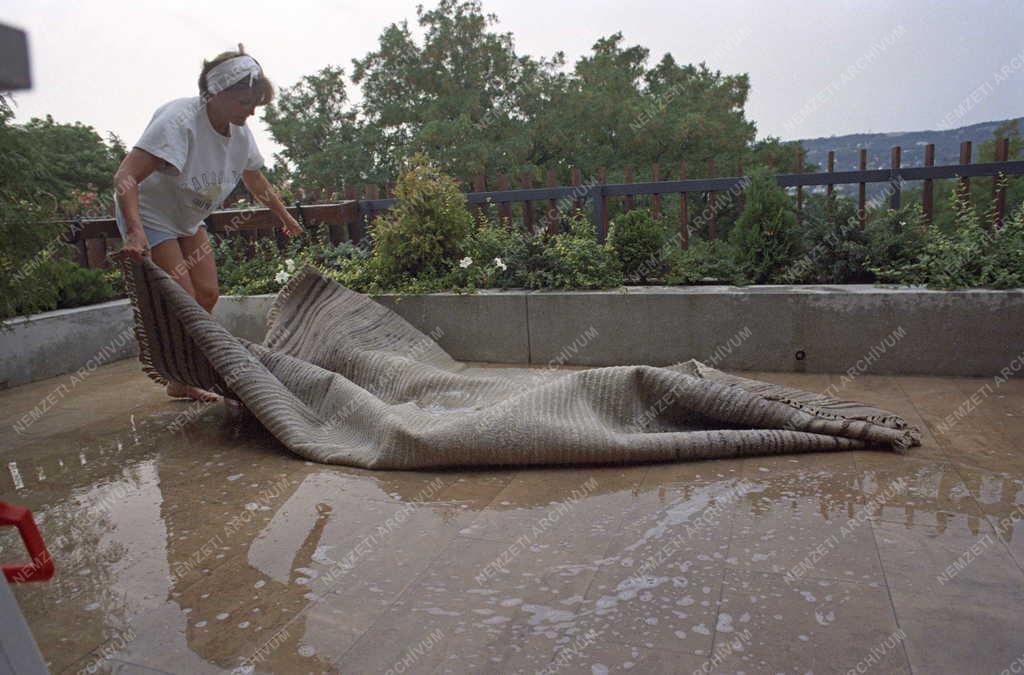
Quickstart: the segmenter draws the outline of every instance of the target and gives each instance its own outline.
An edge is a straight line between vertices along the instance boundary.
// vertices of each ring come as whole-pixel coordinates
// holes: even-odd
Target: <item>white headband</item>
[[[250,55],[242,55],[225,60],[211,69],[207,75],[207,90],[211,96],[215,95],[237,83],[248,78],[250,87],[253,86],[254,81],[262,79],[262,70],[258,63]]]

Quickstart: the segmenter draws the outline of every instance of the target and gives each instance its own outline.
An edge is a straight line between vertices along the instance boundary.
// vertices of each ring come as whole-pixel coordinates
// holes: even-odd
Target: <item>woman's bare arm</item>
[[[266,206],[281,220],[285,234],[293,236],[302,232],[302,228],[287,210],[276,191],[260,170],[245,170],[242,175],[242,181],[251,194],[262,204]]]
[[[137,259],[148,253],[148,246],[142,226],[139,208],[139,196],[138,185],[155,171],[167,165],[166,161],[136,147],[130,150],[115,173],[113,180],[115,191],[126,225],[126,240],[123,248],[128,254]]]

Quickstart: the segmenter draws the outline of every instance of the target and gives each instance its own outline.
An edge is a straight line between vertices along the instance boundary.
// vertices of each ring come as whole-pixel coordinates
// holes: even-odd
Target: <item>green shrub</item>
[[[225,294],[257,294],[277,292],[295,272],[309,265],[325,270],[337,268],[350,258],[368,255],[363,250],[347,242],[331,244],[328,228],[312,224],[299,236],[290,238],[282,248],[274,238],[264,237],[251,241],[237,235],[212,237],[212,246],[218,269],[218,275],[221,292]]]
[[[646,210],[634,210],[615,218],[609,225],[608,243],[620,262],[625,278],[645,281],[651,278],[660,278],[667,270],[667,262],[662,248],[671,240],[672,232],[664,219],[653,219]]]
[[[596,229],[586,214],[577,210],[569,217],[568,232],[554,235],[546,240],[543,258],[546,264],[546,287],[562,289],[599,289],[620,286],[623,282],[621,266],[610,245],[600,245],[596,239]]]
[[[758,167],[751,172],[751,181],[745,192],[745,205],[742,213],[730,232],[729,241],[736,249],[736,262],[743,275],[753,283],[764,283],[782,278],[788,266],[799,257],[798,236],[795,217],[787,194],[777,183],[766,167]]]
[[[871,214],[865,227],[866,249],[864,267],[875,276],[876,281],[883,283],[921,283],[918,265],[926,244],[923,208],[916,201],[898,209],[881,209]]]
[[[107,301],[114,297],[114,292],[106,277],[105,271],[100,269],[87,269],[70,260],[61,260],[56,262],[53,268],[54,273],[53,282],[57,290],[57,308],[70,308]]]
[[[1022,203],[1006,221],[1002,228],[996,231],[991,247],[989,272],[990,276],[989,281],[993,288],[1007,289],[1012,288],[1024,288],[1024,203]]]
[[[931,226],[922,237],[923,244],[918,255],[901,262],[891,262],[877,270],[880,280],[905,284],[925,284],[931,287],[945,289],[986,287],[997,288],[1016,288],[1024,286],[1024,208],[1019,208],[1007,218],[1003,228],[994,228],[994,204],[988,211],[989,228],[985,226],[975,209],[968,200],[958,195],[955,186],[951,191],[950,203],[954,218],[949,232]]]
[[[451,281],[455,287],[468,289],[494,287],[508,288],[516,284],[513,259],[523,246],[523,234],[496,224],[485,216],[481,215],[476,220],[475,228],[463,242],[462,255],[451,274]]]
[[[688,249],[675,251],[668,259],[669,270],[665,278],[665,283],[673,285],[695,285],[703,283],[716,283],[743,284],[745,280],[735,262],[736,253],[734,248],[729,242],[719,240],[708,242],[701,239],[691,239]]]
[[[441,279],[449,273],[462,250],[463,242],[473,229],[472,218],[466,206],[466,198],[454,180],[444,174],[423,155],[418,154],[411,158],[408,169],[400,176],[395,191],[399,201],[396,207],[377,219],[372,227],[374,267],[382,284],[399,286],[417,280]]]
[[[800,232],[802,255],[790,264],[782,274],[776,276],[776,280],[788,283],[808,283],[829,284],[862,283],[873,281],[873,276],[865,267],[867,252],[867,235],[861,230],[856,206],[851,200],[833,194],[833,196],[811,196]]]
[[[558,258],[553,251],[553,236],[542,231],[535,234],[526,233],[517,235],[510,250],[507,262],[514,286],[533,289],[548,288],[554,287],[553,264],[558,264]]]

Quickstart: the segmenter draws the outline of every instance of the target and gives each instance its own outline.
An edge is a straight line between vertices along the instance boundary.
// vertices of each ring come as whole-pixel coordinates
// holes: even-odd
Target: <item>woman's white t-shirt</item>
[[[224,136],[214,129],[208,117],[206,105],[199,96],[174,100],[159,107],[135,146],[168,162],[169,166],[154,172],[139,184],[139,205],[142,224],[146,227],[180,236],[191,236],[195,233],[205,217],[220,206],[237,184],[243,171],[263,168],[264,162],[248,126],[229,124],[229,136]],[[123,215],[118,204],[116,217],[120,226],[125,227]]]

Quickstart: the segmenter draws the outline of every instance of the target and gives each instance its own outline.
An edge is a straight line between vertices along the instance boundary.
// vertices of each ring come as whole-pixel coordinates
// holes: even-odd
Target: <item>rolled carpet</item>
[[[279,292],[268,317],[269,331],[262,345],[234,337],[149,258],[137,263],[122,256],[127,291],[132,302],[143,370],[160,383],[170,379],[211,390],[241,401],[282,445],[306,460],[374,469],[418,469],[478,465],[521,465],[652,462],[870,448],[903,450],[920,443],[920,432],[896,414],[859,403],[828,398],[809,392],[727,374],[693,360],[668,367],[629,365],[572,371],[530,368],[473,369],[452,359],[441,347],[394,312],[306,267]]]

